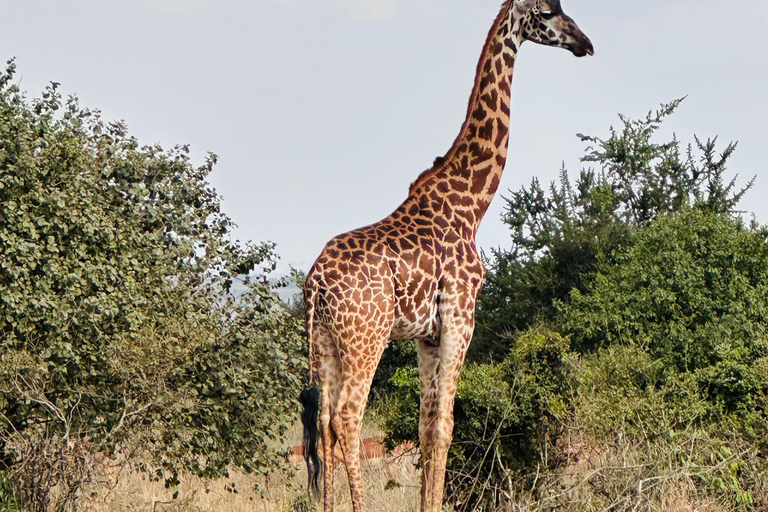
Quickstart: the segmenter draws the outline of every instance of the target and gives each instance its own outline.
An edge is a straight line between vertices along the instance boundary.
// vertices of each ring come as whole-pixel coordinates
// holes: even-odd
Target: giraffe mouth
[[[587,55],[592,56],[594,55],[594,49],[592,44],[590,40],[585,38],[585,41],[580,41],[579,44],[566,43],[564,47],[573,53],[574,56],[579,57],[583,57]]]
[[[583,57],[587,55],[592,56],[594,55],[594,51],[592,47],[585,48],[581,48],[573,46],[570,46],[568,49],[577,57]]]

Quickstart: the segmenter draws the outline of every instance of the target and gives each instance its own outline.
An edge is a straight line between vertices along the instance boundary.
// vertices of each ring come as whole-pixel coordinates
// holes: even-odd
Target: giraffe
[[[420,386],[419,441],[422,461],[421,510],[427,512],[441,511],[448,449],[452,438],[454,399],[460,370],[473,332],[475,304],[485,273],[475,242],[476,231],[498,187],[507,156],[512,73],[518,49],[525,40],[568,49],[577,57],[594,54],[591,42],[561,8],[560,0],[506,0],[493,24],[481,54],[465,120],[453,145],[411,184],[407,199],[390,215],[377,223],[336,236],[326,244],[307,276],[304,291],[309,352],[310,386],[300,397],[304,406],[305,442],[311,485],[318,491],[320,467],[316,446],[319,437],[324,461],[333,461],[334,446],[339,443],[348,477],[354,512],[365,511],[359,445],[362,418],[372,380],[384,348],[392,339],[417,339]],[[333,511],[333,467],[323,471],[323,511]]]

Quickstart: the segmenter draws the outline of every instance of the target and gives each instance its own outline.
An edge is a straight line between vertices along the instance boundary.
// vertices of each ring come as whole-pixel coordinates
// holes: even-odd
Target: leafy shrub
[[[751,397],[762,389],[760,380],[754,373],[754,363],[768,354],[768,248],[765,231],[746,228],[741,222],[726,215],[703,211],[693,208],[674,216],[661,217],[639,235],[636,244],[618,257],[616,265],[597,277],[589,292],[573,291],[569,301],[560,304],[564,328],[572,335],[575,345],[588,349],[615,344],[636,344],[647,349],[650,355],[671,371],[695,372],[711,400],[720,403],[728,410],[752,407]]]
[[[511,228],[512,248],[494,250],[484,288],[478,304],[476,332],[468,355],[468,359],[480,362],[499,361],[506,355],[512,335],[540,322],[557,323],[555,303],[566,299],[572,290],[585,291],[597,273],[615,264],[615,254],[632,245],[634,234],[648,226],[658,216],[680,211],[694,204],[709,211],[721,213],[732,211],[754,180],[741,189],[736,188],[735,179],[725,181],[726,164],[737,146],[732,142],[718,155],[716,148],[717,137],[703,141],[697,138],[685,150],[676,138],[660,143],[656,141],[658,128],[677,108],[681,100],[676,100],[638,120],[621,116],[621,130],[611,128],[608,138],[580,136],[590,144],[582,160],[599,167],[583,169],[573,184],[566,169],[561,170],[559,183],[552,183],[548,191],[534,178],[530,186],[511,192],[507,199],[503,221]]]
[[[217,158],[212,154],[200,168],[190,164],[187,148],[141,147],[121,123],[104,123],[97,112],[82,108],[74,96],[63,102],[56,83],[48,87],[40,99],[28,101],[13,82],[15,66],[12,60],[0,77],[0,391],[0,468],[14,484],[19,503],[39,511],[49,506],[52,486],[64,483],[60,498],[69,503],[93,477],[89,453],[120,454],[123,461],[137,454],[152,454],[143,467],[173,485],[177,471],[188,468],[205,477],[225,474],[230,463],[252,470],[265,470],[276,461],[266,444],[283,433],[292,413],[301,368],[299,326],[284,310],[266,278],[277,260],[271,244],[241,244],[231,238],[233,223],[221,210],[220,198],[205,180]]]
[[[696,504],[718,504],[718,510],[739,511],[761,510],[768,505],[765,483],[768,479],[768,465],[761,454],[765,449],[765,401],[745,415],[732,413],[713,418],[713,405],[702,391],[697,375],[665,367],[662,359],[654,359],[641,345],[610,345],[584,357],[578,368],[579,387],[570,429],[580,437],[582,476],[565,493],[559,492],[559,499],[548,501],[548,506],[564,505],[574,499],[588,499],[593,511],[611,507],[616,510],[659,510],[669,506],[671,496],[692,507]]]
[[[19,512],[13,494],[13,484],[7,479],[4,471],[0,471],[0,512]]]
[[[669,485],[676,484],[691,501],[717,500],[725,510],[760,510],[767,505],[764,482],[768,481],[768,466],[765,462],[768,394],[768,344],[766,336],[768,303],[768,248],[765,230],[745,227],[738,218],[700,208],[687,208],[674,215],[661,216],[639,233],[633,246],[617,254],[616,264],[598,275],[586,292],[574,291],[568,301],[558,303],[562,324],[576,346],[587,352],[578,371],[579,388],[574,425],[601,453],[598,465],[611,468],[590,484],[608,498],[602,504],[622,503],[618,510],[634,510],[639,503],[635,489],[643,482],[659,482],[646,488],[645,501],[662,504]]]
[[[550,449],[558,443],[571,408],[571,394],[573,390],[572,369],[573,362],[568,347],[568,340],[540,326],[520,335],[508,357],[501,363],[484,365],[470,364],[463,371],[459,381],[454,410],[455,428],[448,461],[447,476],[448,499],[460,510],[469,510],[496,500],[501,493],[507,494],[530,483],[529,479],[541,468],[552,469],[564,461],[556,450]],[[418,442],[418,413],[419,385],[417,368],[405,368],[397,371],[390,382],[394,387],[385,414],[384,427],[390,447],[406,441]]]

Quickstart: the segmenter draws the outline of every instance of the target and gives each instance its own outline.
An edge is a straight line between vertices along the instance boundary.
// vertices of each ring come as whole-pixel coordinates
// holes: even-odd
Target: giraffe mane
[[[446,166],[446,159],[443,157],[437,157],[431,167],[421,172],[414,182],[413,181],[409,187],[409,195],[413,194],[417,188],[429,181],[432,178],[436,178],[440,170]]]
[[[493,40],[493,36],[499,28],[500,25],[507,16],[508,10],[511,7],[514,0],[505,0],[490,30],[482,51],[477,67],[475,75],[475,80],[470,98],[468,104],[466,117],[459,133],[453,144],[444,157],[438,157],[434,162],[433,166],[423,171],[409,187],[409,196],[414,194],[417,188],[430,182],[436,180],[441,170],[448,166],[451,159],[464,136],[468,127],[470,121],[472,110],[475,104],[475,100],[479,87],[479,82],[481,78],[481,70]]]

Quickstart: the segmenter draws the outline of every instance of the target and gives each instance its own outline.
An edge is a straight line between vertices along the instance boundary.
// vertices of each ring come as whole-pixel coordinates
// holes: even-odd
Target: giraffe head
[[[571,18],[564,13],[561,6],[560,0],[514,0],[513,10],[517,11],[521,21],[521,34],[524,40],[529,40],[540,44],[565,48],[571,51],[575,56],[580,57],[587,55],[593,55],[594,51],[592,43]]]

